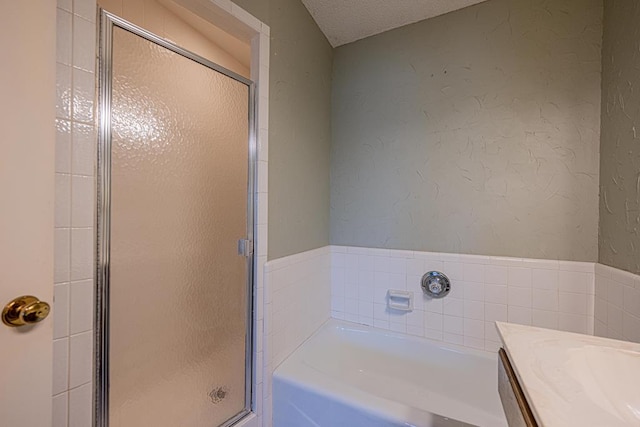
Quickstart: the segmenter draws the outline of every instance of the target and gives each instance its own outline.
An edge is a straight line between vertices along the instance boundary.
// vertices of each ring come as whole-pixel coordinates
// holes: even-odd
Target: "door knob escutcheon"
[[[45,319],[50,312],[50,304],[40,300],[34,296],[28,295],[18,297],[6,304],[2,312],[2,320],[5,325],[12,327],[17,327],[37,323]]]

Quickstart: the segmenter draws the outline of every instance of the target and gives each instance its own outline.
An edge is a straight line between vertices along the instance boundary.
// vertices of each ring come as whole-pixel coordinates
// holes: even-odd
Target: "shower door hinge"
[[[238,254],[242,256],[248,257],[252,255],[253,255],[253,242],[252,240],[244,239],[240,239],[238,242]]]

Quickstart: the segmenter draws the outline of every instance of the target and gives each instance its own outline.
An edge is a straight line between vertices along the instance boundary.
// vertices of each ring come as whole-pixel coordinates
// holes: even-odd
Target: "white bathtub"
[[[414,426],[418,427],[463,426],[503,427],[507,425],[497,391],[497,355],[434,342],[346,322],[330,320],[275,370],[273,381],[273,411],[274,427],[305,427],[310,426],[343,427]]]

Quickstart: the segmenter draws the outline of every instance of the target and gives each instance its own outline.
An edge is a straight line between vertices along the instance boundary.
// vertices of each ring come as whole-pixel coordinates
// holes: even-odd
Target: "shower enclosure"
[[[100,77],[100,130],[98,162],[98,237],[95,425],[100,427],[167,426],[201,427],[231,425],[250,411],[252,375],[252,269],[255,139],[253,127],[253,86],[250,81],[104,11],[101,16]]]

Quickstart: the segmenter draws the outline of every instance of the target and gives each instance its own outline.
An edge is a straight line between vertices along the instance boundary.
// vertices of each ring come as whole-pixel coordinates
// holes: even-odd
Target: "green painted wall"
[[[271,36],[270,66],[269,173],[269,237],[268,254],[270,260],[328,245],[329,241],[329,163],[331,139],[331,82],[333,50],[328,42],[300,0],[233,0],[240,6],[270,26]]]
[[[605,0],[604,7],[603,66],[602,71],[602,121],[600,156],[600,207],[599,262],[617,268],[640,274],[640,3],[636,0]]]
[[[596,261],[598,249],[598,213],[602,0],[492,0],[393,30],[336,48],[334,60],[332,124],[333,132],[331,178],[331,244],[441,252],[586,261]]]

